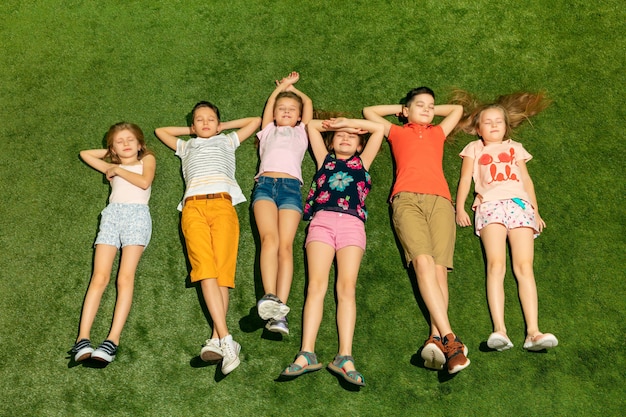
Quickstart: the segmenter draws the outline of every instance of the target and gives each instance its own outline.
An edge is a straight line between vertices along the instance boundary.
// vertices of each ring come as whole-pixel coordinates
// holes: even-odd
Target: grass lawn
[[[5,0],[0,11],[0,374],[1,416],[250,416],[382,416],[453,415],[471,416],[622,415],[626,406],[624,397],[626,358],[625,199],[623,150],[626,12],[621,1],[420,1],[193,1],[93,1]],[[316,109],[345,112],[358,118],[363,106],[397,102],[412,86],[429,85],[443,104],[453,87],[463,88],[486,100],[517,90],[545,90],[554,104],[517,132],[517,138],[535,158],[528,164],[547,229],[535,243],[540,328],[558,335],[560,346],[544,354],[523,351],[524,326],[514,279],[509,271],[505,282],[507,327],[515,348],[502,354],[485,348],[491,325],[485,294],[484,267],[480,243],[471,229],[458,229],[454,272],[449,275],[451,325],[468,346],[472,366],[453,377],[424,369],[417,351],[429,332],[411,274],[405,269],[392,230],[387,202],[393,179],[391,152],[385,143],[371,170],[374,187],[368,199],[368,245],[357,288],[358,315],[353,354],[368,386],[355,392],[325,370],[286,383],[275,380],[299,349],[305,276],[302,246],[306,223],[301,223],[294,248],[295,266],[290,315],[291,335],[282,339],[263,331],[254,306],[262,292],[258,270],[258,248],[248,203],[237,205],[241,228],[236,290],[232,292],[228,325],[242,348],[242,365],[226,378],[197,356],[210,331],[197,286],[190,285],[176,207],[184,191],[179,159],[152,134],[155,127],[187,124],[186,116],[197,101],[210,100],[219,106],[224,120],[259,115],[275,81],[294,69],[302,74],[298,87],[312,98]],[[134,302],[116,360],[106,368],[72,363],[67,352],[75,341],[82,302],[89,280],[99,213],[106,205],[109,189],[104,178],[78,159],[79,150],[100,147],[108,126],[123,119],[141,125],[158,162],[151,201],[154,234],[137,271]],[[337,350],[333,297],[329,293],[317,346],[319,360],[330,362]],[[252,138],[237,149],[237,179],[249,198],[258,159]],[[446,147],[445,173],[454,195],[461,162],[458,154],[471,137],[460,135]],[[107,335],[116,294],[112,284],[104,297],[91,336],[97,344]],[[313,177],[313,161],[307,154],[302,168],[306,183]]]

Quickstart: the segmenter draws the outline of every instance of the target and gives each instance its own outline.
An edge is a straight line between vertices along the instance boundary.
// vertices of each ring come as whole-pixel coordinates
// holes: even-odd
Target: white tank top
[[[132,184],[126,180],[119,176],[114,176],[111,182],[112,191],[109,197],[109,203],[136,204],[148,204],[151,193],[151,186],[144,190],[141,188]],[[134,173],[141,174],[143,173],[143,162],[140,160],[140,164],[132,165],[120,165],[122,168]]]

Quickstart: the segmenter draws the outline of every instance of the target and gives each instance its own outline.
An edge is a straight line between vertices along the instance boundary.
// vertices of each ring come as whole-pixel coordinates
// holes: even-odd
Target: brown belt
[[[191,196],[185,199],[185,203],[186,203],[193,200],[197,200],[218,199],[225,199],[231,201],[233,201],[232,200],[231,196],[227,193],[217,193],[213,194],[209,194],[197,195]]]

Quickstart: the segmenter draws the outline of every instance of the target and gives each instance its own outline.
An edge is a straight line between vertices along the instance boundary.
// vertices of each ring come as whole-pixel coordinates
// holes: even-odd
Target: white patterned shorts
[[[152,227],[151,218],[148,205],[144,204],[130,204],[110,203],[101,213],[101,218],[99,230],[94,245],[102,244],[114,246],[118,248],[126,246],[134,246],[134,245],[147,247],[151,237]]]
[[[510,199],[498,200],[485,202],[476,207],[475,216],[475,231],[476,235],[480,236],[480,230],[490,224],[495,223],[504,225],[508,230],[521,227],[527,227],[533,229],[535,237],[539,236],[534,209],[530,203],[520,199],[521,204]]]

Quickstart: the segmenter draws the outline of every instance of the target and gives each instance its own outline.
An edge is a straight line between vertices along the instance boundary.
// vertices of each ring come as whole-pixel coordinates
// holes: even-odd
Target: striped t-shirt
[[[221,134],[208,138],[194,138],[187,141],[179,139],[177,143],[176,155],[181,158],[183,175],[186,185],[183,201],[188,197],[196,195],[226,192],[231,196],[233,205],[246,201],[242,191],[235,178],[236,165],[235,160],[235,151],[240,145],[239,139],[236,132],[231,132],[227,134]],[[178,208],[182,210],[182,201]]]

